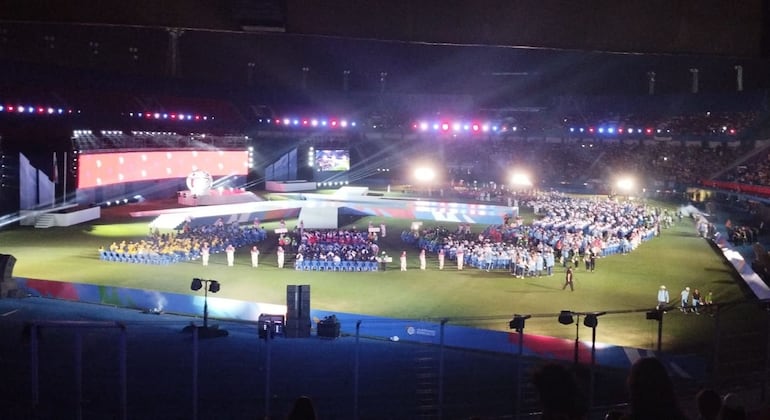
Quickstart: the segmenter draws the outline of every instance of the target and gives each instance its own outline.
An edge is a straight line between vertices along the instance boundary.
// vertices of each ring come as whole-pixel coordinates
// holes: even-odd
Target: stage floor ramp
[[[303,224],[306,229],[338,229],[339,213],[339,207],[303,207],[300,211],[298,218]]]

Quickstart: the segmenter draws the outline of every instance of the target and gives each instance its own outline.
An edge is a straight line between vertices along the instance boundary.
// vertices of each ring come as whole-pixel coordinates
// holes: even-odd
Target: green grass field
[[[308,284],[312,286],[311,305],[315,309],[410,319],[431,319],[448,318],[450,323],[506,331],[513,313],[535,315],[527,323],[526,332],[575,339],[575,327],[558,324],[556,317],[561,309],[581,312],[610,311],[600,319],[596,342],[655,349],[657,341],[657,322],[645,320],[645,311],[655,307],[658,287],[664,283],[671,292],[672,304],[678,305],[679,291],[684,287],[698,288],[705,294],[712,289],[717,303],[751,298],[750,294],[727,262],[713,250],[707,241],[697,236],[692,221],[686,219],[663,231],[660,237],[645,243],[629,255],[618,255],[599,259],[594,274],[578,269],[575,276],[576,291],[562,290],[564,268],[558,267],[553,277],[517,279],[502,271],[491,272],[470,268],[459,272],[450,261],[443,271],[438,271],[437,259],[429,257],[427,271],[418,270],[417,251],[401,243],[400,232],[409,228],[411,220],[387,219],[388,236],[381,241],[381,247],[395,257],[405,248],[410,258],[408,272],[399,272],[397,262],[391,263],[387,271],[371,273],[298,272],[291,268],[277,269],[274,235],[263,245],[259,268],[252,268],[247,248],[237,250],[235,267],[226,267],[224,254],[211,255],[211,266],[203,267],[198,261],[165,266],[141,265],[99,261],[97,249],[116,241],[140,238],[147,234],[149,219],[130,219],[124,214],[135,209],[129,205],[119,209],[104,209],[102,219],[87,224],[63,228],[39,229],[20,227],[0,231],[0,253],[13,254],[17,260],[13,276],[185,293],[190,293],[190,280],[195,277],[220,280],[222,287],[218,297],[285,305],[286,284]],[[681,352],[702,351],[710,348],[714,334],[714,318],[706,315],[683,314],[676,310],[665,315],[663,350]],[[736,305],[722,311],[720,321],[734,332],[750,332],[762,328],[763,314],[757,305]],[[370,220],[377,224],[384,219],[367,217],[355,221],[355,225],[364,228]],[[581,326],[581,339],[590,339],[590,329]],[[264,224],[272,232],[275,222]],[[451,229],[456,227],[450,223],[441,223]],[[289,228],[297,221],[287,221]],[[522,214],[531,220],[532,214]]]

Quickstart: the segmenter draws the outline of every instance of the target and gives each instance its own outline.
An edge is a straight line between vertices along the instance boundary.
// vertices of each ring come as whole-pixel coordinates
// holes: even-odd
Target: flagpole
[[[63,165],[64,165],[63,178],[63,205],[67,205],[67,179],[68,169],[67,171],[68,164],[67,155],[68,155],[67,151],[63,151],[64,155],[63,156],[64,160]]]
[[[57,160],[56,151],[54,151],[53,154],[53,161],[52,176],[53,180],[52,185],[52,197],[51,208],[55,208],[57,200],[56,197],[56,188],[57,178],[56,180],[58,170],[57,169]]]

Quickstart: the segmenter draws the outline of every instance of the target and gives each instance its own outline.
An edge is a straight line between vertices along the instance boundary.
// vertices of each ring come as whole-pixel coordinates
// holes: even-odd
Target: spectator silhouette
[[[745,408],[737,395],[731,393],[724,396],[718,419],[723,420],[746,420],[748,417]]]
[[[287,418],[289,420],[316,420],[317,418],[314,405],[312,399],[306,396],[300,396],[295,400],[291,410]]]
[[[720,396],[714,389],[706,388],[699,391],[696,396],[696,402],[700,420],[717,420],[722,404],[722,401]]]
[[[542,411],[542,420],[566,420],[585,419],[588,411],[587,400],[574,374],[563,366],[555,364],[546,364],[538,369],[533,376],[533,383],[538,393]]]
[[[664,366],[658,359],[649,357],[637,360],[631,367],[627,381],[630,403],[630,413],[625,417],[630,420],[683,420],[687,418],[680,408],[675,395],[672,382],[668,375]]]

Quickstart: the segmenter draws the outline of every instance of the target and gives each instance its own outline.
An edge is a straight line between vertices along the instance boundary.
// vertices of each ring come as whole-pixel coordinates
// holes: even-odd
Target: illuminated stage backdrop
[[[111,153],[80,154],[78,165],[78,189],[98,187],[122,183],[187,177],[192,172],[198,170],[205,171],[215,177],[235,175],[247,176],[248,170],[248,150],[231,151],[166,150],[162,151],[118,151]]]

